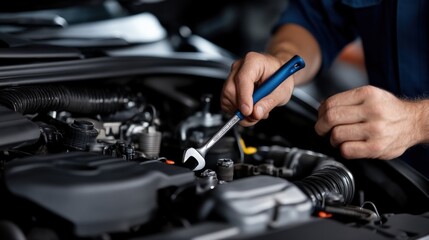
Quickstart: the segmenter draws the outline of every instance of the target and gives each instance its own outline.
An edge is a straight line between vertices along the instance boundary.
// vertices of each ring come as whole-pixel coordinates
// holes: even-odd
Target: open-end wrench
[[[261,99],[269,94],[275,89],[284,81],[290,76],[301,69],[305,67],[305,63],[303,59],[297,55],[296,55],[283,65],[271,76],[264,82],[256,90],[253,94],[253,104],[257,103]],[[197,166],[192,170],[197,171],[203,169],[205,166],[205,156],[209,149],[237,123],[241,120],[245,118],[243,114],[238,110],[237,110],[234,116],[220,129],[201,147],[196,149],[194,148],[189,148],[185,150],[183,157],[183,163],[187,162],[191,158],[197,161]]]

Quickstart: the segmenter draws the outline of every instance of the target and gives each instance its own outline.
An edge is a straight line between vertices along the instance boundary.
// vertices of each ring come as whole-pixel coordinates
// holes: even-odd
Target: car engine
[[[353,173],[341,162],[325,154],[294,146],[290,140],[263,128],[282,127],[264,122],[253,129],[236,127],[211,149],[206,156],[207,165],[203,170],[194,172],[191,166],[182,163],[184,148],[201,146],[227,119],[219,110],[218,99],[213,96],[220,91],[221,81],[215,79],[160,77],[153,77],[124,80],[101,85],[96,82],[75,82],[71,83],[5,87],[0,91],[1,115],[1,146],[2,174],[4,179],[2,213],[4,228],[15,234],[13,239],[19,239],[17,231],[31,239],[69,239],[138,239],[178,231],[186,238],[196,235],[219,234],[219,238],[251,236],[304,225],[340,223],[363,234],[384,235],[399,230],[382,223],[393,221],[402,215],[381,215],[374,203],[366,200],[356,205],[358,191]],[[420,215],[421,224],[427,224],[429,219]],[[291,118],[299,116],[281,113]],[[186,81],[197,89],[186,86]]]
[[[0,238],[12,240],[65,239],[91,240],[142,239],[299,239],[427,239],[429,235],[429,185],[427,180],[398,159],[387,161],[366,160],[346,161],[326,138],[317,136],[313,129],[317,114],[318,101],[297,87],[289,104],[272,110],[269,118],[251,127],[235,126],[205,155],[206,167],[194,172],[195,162],[183,162],[183,152],[190,147],[201,147],[229,118],[220,108],[220,92],[234,58],[209,42],[182,29],[181,33],[137,43],[107,36],[94,36],[91,42],[72,35],[92,28],[79,25],[76,29],[28,31],[1,35],[0,65],[0,171],[1,177]]]

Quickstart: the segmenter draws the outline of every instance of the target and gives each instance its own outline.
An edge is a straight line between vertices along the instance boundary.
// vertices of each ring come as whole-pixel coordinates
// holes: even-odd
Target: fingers
[[[245,58],[238,60],[232,64],[231,70],[226,82],[223,87],[221,98],[222,109],[226,111],[231,113],[239,109],[244,116],[248,116],[252,113],[253,109],[253,101],[252,96],[256,82],[260,80],[261,78],[260,72],[263,70],[258,70],[264,66],[260,64],[260,59],[262,56],[261,54],[251,53],[253,54],[248,53]]]
[[[234,81],[236,74],[240,68],[242,63],[242,60],[238,60],[232,64],[231,69],[231,70],[227,79],[223,86],[223,88],[221,94],[221,106],[222,110],[226,112],[231,114],[236,111],[237,107],[236,94],[236,87]]]
[[[235,62],[232,66],[231,71],[226,81],[222,90],[221,100],[222,110],[229,113],[234,113],[238,108],[247,119],[240,122],[240,124],[249,126],[254,124],[260,120],[267,118],[270,111],[275,107],[279,105],[284,104],[289,100],[293,89],[293,77],[287,80],[269,95],[262,99],[254,106],[252,97],[254,90],[280,67],[281,62],[272,56],[251,52],[242,59]]]
[[[319,117],[325,114],[329,109],[341,106],[359,105],[363,103],[369,94],[370,95],[371,95],[370,90],[371,92],[371,88],[367,87],[362,87],[358,88],[343,92],[336,94],[328,99],[322,103],[319,109]]]
[[[330,142],[332,146],[339,147],[343,157],[350,159],[369,157],[368,149],[368,145],[370,126],[367,122],[367,117],[364,105],[365,97],[365,93],[359,88],[337,94],[329,98],[321,104],[318,115],[318,119],[315,126],[315,131],[320,135],[325,135],[330,133]]]
[[[239,122],[241,123],[238,123],[242,126],[247,127],[255,125],[256,123],[263,119],[267,119],[269,117],[269,113],[267,113],[261,118],[257,119],[253,118],[250,116],[246,118]]]
[[[326,135],[333,127],[340,125],[357,123],[367,121],[375,116],[380,114],[380,101],[377,99],[382,92],[377,88],[370,86],[365,86],[340,93],[339,93],[329,98],[320,105],[318,113],[318,120],[315,126],[316,132],[320,135]]]
[[[222,111],[227,112],[225,113],[233,114],[236,110],[235,105],[230,99],[230,98],[225,97],[221,97],[221,105]]]
[[[366,158],[370,158],[369,154],[368,153],[368,148],[372,146],[368,142],[362,141],[348,141],[350,142],[345,142],[341,145],[340,150],[342,156],[347,159],[355,159]]]
[[[415,144],[414,137],[409,135],[415,127],[410,119],[414,111],[412,106],[405,107],[404,103],[391,94],[381,89],[369,86],[365,86],[354,90],[344,92],[333,96],[322,103],[319,109],[319,116],[315,126],[316,132],[320,135],[325,135],[330,133],[330,142],[332,146],[339,147],[342,156],[348,159],[366,158],[379,159],[391,159],[400,156],[406,149]]]
[[[364,141],[368,140],[369,137],[366,130],[367,126],[363,122],[358,124],[339,125],[332,129],[330,137],[330,142],[332,146],[337,147],[343,143],[345,142],[354,141]]]
[[[254,111],[252,114],[254,117],[259,119],[264,118],[265,114],[269,113],[271,110],[278,106],[286,104],[290,99],[291,98],[294,86],[294,80],[293,76],[291,76],[271,93],[267,96],[263,98],[257,103],[255,104]]]
[[[333,128],[340,125],[344,125],[363,122],[366,120],[365,111],[360,105],[353,105],[351,106],[339,106],[328,108],[323,113],[319,113],[319,117],[316,123],[315,128],[316,132],[320,135],[324,135],[328,133]]]
[[[236,94],[237,106],[244,116],[248,116],[252,113],[253,109],[253,100],[252,96],[255,88],[255,84],[262,79],[264,70],[263,71],[264,61],[267,61],[263,55],[255,53],[248,53],[243,60],[243,64],[241,64],[240,68],[237,72],[234,77],[234,81],[236,89]]]
[[[374,159],[382,159],[387,160],[398,154],[402,154],[403,153],[396,153],[393,155],[389,153],[387,155],[385,150],[387,146],[385,146],[379,142],[373,141],[348,141],[341,144],[340,149],[341,154],[344,158],[349,159],[361,159],[365,158]]]

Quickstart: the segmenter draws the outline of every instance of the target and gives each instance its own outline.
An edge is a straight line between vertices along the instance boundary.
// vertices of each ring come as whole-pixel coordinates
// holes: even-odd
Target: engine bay
[[[234,127],[207,153],[205,169],[193,171],[192,162],[182,163],[183,153],[187,147],[198,147],[205,143],[228,118],[219,109],[219,95],[222,85],[221,79],[190,76],[168,75],[164,76],[138,76],[100,80],[13,86],[0,89],[1,119],[1,156],[3,181],[2,194],[2,228],[8,239],[51,239],[152,239],[189,238],[218,239],[230,238],[254,239],[287,235],[293,238],[314,238],[323,233],[340,240],[352,233],[356,238],[385,239],[401,237],[411,239],[428,235],[429,217],[424,212],[428,205],[409,206],[409,202],[425,202],[424,193],[415,194],[422,189],[416,185],[408,189],[392,184],[374,183],[379,177],[362,180],[369,174],[377,174],[378,167],[341,161],[340,157],[312,132],[312,118],[304,99],[296,96],[288,107],[276,109],[268,119],[250,128]],[[414,194],[411,200],[402,195],[386,197],[392,193],[407,193]],[[384,193],[377,189],[387,188]]]
[[[205,155],[206,166],[194,172],[195,161],[183,161],[185,149],[202,147],[229,118],[220,108],[220,92],[236,56],[194,33],[187,26],[179,26],[170,10],[180,11],[187,6],[175,1],[122,1],[137,9],[129,15],[113,1],[101,1],[104,5],[83,5],[78,7],[25,12],[18,2],[16,7],[25,13],[5,13],[0,25],[0,172],[1,176],[0,239],[15,240],[60,240],[219,239],[421,239],[429,237],[429,180],[399,159],[388,161],[361,159],[352,161],[343,159],[338,149],[331,146],[328,138],[318,136],[314,130],[319,102],[303,89],[295,88],[291,100],[284,106],[275,108],[268,118],[251,127],[234,126]],[[153,2],[172,4],[159,8],[169,29],[164,29],[155,16],[146,12]],[[203,30],[210,30],[212,21],[206,21]],[[227,39],[214,28],[216,36]]]

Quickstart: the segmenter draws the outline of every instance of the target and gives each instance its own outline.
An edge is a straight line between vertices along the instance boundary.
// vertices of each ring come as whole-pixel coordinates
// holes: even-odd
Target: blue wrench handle
[[[257,103],[259,100],[268,95],[275,89],[284,81],[293,74],[305,67],[305,62],[300,56],[296,55],[283,65],[271,76],[263,83],[258,87],[253,94],[253,104]],[[243,114],[239,110],[235,113],[241,120],[245,118]]]

